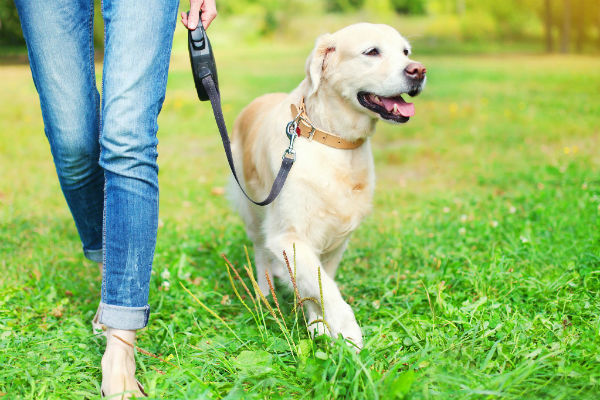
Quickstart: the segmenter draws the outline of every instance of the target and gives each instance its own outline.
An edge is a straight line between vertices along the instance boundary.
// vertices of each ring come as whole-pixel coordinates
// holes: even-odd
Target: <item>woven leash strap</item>
[[[220,95],[213,80],[212,75],[208,75],[202,78],[202,83],[209,97],[218,129],[220,133],[228,163],[233,176],[244,195],[253,203],[259,206],[265,206],[273,202],[277,197],[283,187],[289,173],[293,165],[295,158],[286,153],[283,157],[281,166],[268,195],[263,201],[258,202],[251,198],[241,184],[236,172],[232,155],[230,141],[222,110]]]

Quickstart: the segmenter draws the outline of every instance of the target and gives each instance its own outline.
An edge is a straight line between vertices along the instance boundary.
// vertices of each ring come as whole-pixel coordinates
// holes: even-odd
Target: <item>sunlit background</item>
[[[216,0],[220,16],[215,25],[234,34],[237,42],[250,42],[266,38],[280,40],[301,40],[356,20],[368,20],[396,24],[425,52],[433,53],[466,52],[473,53],[514,52],[600,53],[600,2],[596,0],[507,0],[503,1],[487,0]],[[0,2],[0,54],[22,53],[23,40],[16,11],[12,1],[7,0]],[[102,21],[98,11],[96,17],[96,44],[102,46]],[[96,10],[100,10],[100,0],[95,0]],[[180,8],[185,9],[189,6],[182,0]]]

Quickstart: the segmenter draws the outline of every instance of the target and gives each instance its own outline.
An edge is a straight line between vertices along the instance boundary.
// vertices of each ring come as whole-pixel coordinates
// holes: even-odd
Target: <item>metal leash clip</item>
[[[288,147],[283,154],[282,159],[288,157],[286,158],[291,158],[295,161],[296,157],[296,153],[294,148],[294,144],[295,140],[298,136],[296,130],[298,126],[297,117],[288,123],[286,127],[286,134],[290,141]]]

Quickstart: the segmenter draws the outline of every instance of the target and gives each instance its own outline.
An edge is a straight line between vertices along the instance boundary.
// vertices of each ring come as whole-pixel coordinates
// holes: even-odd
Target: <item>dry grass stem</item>
[[[238,279],[242,285],[249,297],[254,301],[254,297],[245,283],[242,279],[237,270],[233,265],[227,258],[225,254],[221,254],[222,258],[226,261],[227,265],[234,271],[236,279]]]
[[[248,267],[245,267],[247,273],[251,280],[253,286],[259,295],[262,301],[265,305],[272,316],[275,320],[283,334],[286,340],[295,360],[295,348],[290,341],[289,333],[285,327],[282,324],[271,305],[270,304],[260,289],[254,277]]]
[[[322,323],[323,323],[326,328],[331,332],[331,329],[327,322],[323,319],[316,319],[314,320],[307,325],[310,326],[311,326],[315,324]]]
[[[296,247],[294,242],[293,245],[293,251],[294,269],[293,273],[285,250],[283,250],[283,255],[284,259],[294,290],[295,295],[294,302],[294,306],[292,311],[295,315],[295,323],[297,326],[298,322],[297,310],[299,306],[302,313],[302,317],[308,334],[310,335],[308,328],[307,320],[306,315],[304,311],[303,304],[303,300],[301,299],[297,284],[296,275]],[[299,341],[301,336],[298,336]],[[315,301],[316,305],[318,303]]]
[[[265,271],[265,275],[274,301],[277,309],[279,312],[279,314],[286,330],[288,330],[287,325],[284,318],[280,308],[277,296],[276,296],[274,288],[271,280],[267,271]]]
[[[193,299],[210,314],[216,318],[223,323],[228,330],[239,340],[241,344],[247,347],[247,346],[237,334],[233,330],[227,323],[224,319],[223,319],[215,312],[203,303],[186,287],[180,281],[180,284],[185,291],[192,296]]]
[[[129,346],[135,349],[141,353],[159,360],[160,361],[168,364],[175,367],[180,368],[179,366],[172,363],[150,352],[139,347],[115,334],[112,335],[112,336]],[[164,372],[161,373],[164,374]]]
[[[320,304],[318,300],[313,297],[307,297],[300,299],[298,302],[298,307],[302,307],[306,301],[312,301],[315,305],[320,307]]]
[[[283,250],[283,255],[286,266],[291,279],[297,301],[300,301],[300,296],[297,285],[295,273],[293,273],[290,264],[285,250]]]
[[[233,278],[231,274],[231,270],[230,266],[226,263],[226,266],[229,280],[232,287],[236,296],[246,309],[250,312],[254,319],[255,315],[254,314],[249,307],[243,300],[240,295],[234,282]]]

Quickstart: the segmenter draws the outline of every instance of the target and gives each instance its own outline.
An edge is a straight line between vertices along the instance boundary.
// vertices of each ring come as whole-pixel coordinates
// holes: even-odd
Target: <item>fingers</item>
[[[190,0],[190,11],[189,16],[187,19],[187,24],[183,24],[186,25],[189,30],[193,30],[197,27],[199,20],[199,14],[203,1],[204,0]]]
[[[185,12],[181,12],[181,22],[188,30],[195,30],[199,22],[199,12],[202,10],[201,18],[204,29],[207,29],[217,15],[215,0],[190,0],[190,8],[189,15]]]
[[[217,15],[215,0],[204,0],[202,6],[202,13],[201,17],[204,28],[207,29],[211,23]]]
[[[188,19],[187,14],[186,12],[182,12],[181,15],[181,21],[183,25],[187,28],[188,24]]]

